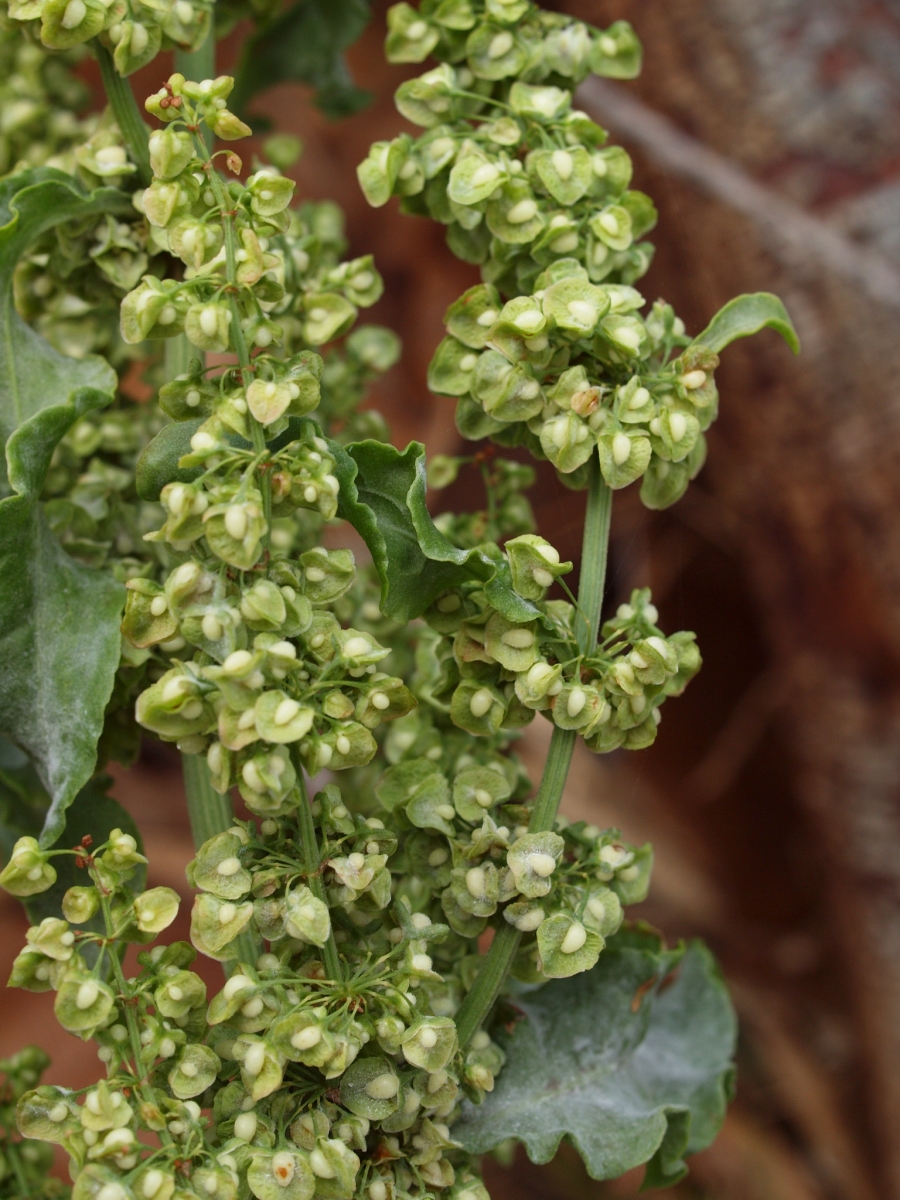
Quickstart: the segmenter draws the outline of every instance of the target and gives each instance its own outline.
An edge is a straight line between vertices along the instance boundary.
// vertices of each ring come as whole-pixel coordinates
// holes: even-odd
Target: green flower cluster
[[[98,37],[111,50],[116,69],[120,75],[129,75],[151,61],[163,49],[195,50],[202,44],[210,30],[212,7],[212,0],[8,0],[7,13],[13,21],[26,23],[32,28],[35,40],[52,50],[70,50]]]
[[[390,142],[376,142],[357,173],[370,204],[383,205],[393,193],[402,196],[404,210],[431,217],[448,226],[447,243],[458,257],[481,265],[484,278],[509,294],[530,290],[537,275],[560,257],[576,257],[594,281],[632,282],[647,271],[653,248],[637,240],[655,224],[656,211],[646,195],[629,189],[631,162],[622,149],[605,147],[606,133],[582,112],[572,109],[572,91],[590,72],[628,79],[640,71],[641,48],[629,24],[619,21],[603,33],[563,14],[544,12],[529,0],[477,2],[453,0],[439,4],[424,3],[418,12],[405,2],[390,9],[387,54],[392,61],[421,62],[431,54],[442,65],[400,86],[395,97],[400,114],[428,131],[416,139],[404,134]]]
[[[712,374],[719,359],[709,350],[689,348],[683,324],[662,301],[641,317],[645,299],[632,285],[647,271],[654,248],[639,239],[656,224],[655,208],[646,194],[630,189],[632,163],[622,148],[605,145],[607,133],[572,105],[574,90],[589,72],[628,79],[640,70],[640,47],[630,26],[620,21],[602,33],[561,14],[543,13],[527,0],[480,4],[462,0],[414,9],[404,2],[391,8],[387,53],[394,61],[421,61],[431,53],[442,65],[397,89],[398,111],[428,132],[375,144],[358,173],[369,202],[378,205],[399,193],[406,208],[447,224],[449,246],[459,258],[481,264],[484,283],[467,291],[446,313],[447,334],[430,366],[429,387],[438,394],[457,397],[457,427],[467,439],[491,438],[506,446],[525,445],[536,458],[550,460],[568,487],[586,487],[589,459],[598,450],[605,482],[617,489],[643,477],[642,500],[653,509],[675,503],[704,463],[706,431],[717,413],[717,394]]]
[[[0,1164],[0,1196],[5,1200],[17,1200],[26,1195],[41,1200],[59,1200],[70,1193],[62,1182],[48,1177],[53,1159],[52,1146],[39,1140],[23,1140],[16,1136],[16,1105],[23,1095],[35,1087],[50,1061],[44,1051],[35,1046],[27,1046],[9,1058],[0,1060]]]
[[[429,387],[436,393],[458,397],[456,418],[459,431],[470,440],[488,437],[506,446],[525,445],[537,459],[549,459],[567,487],[585,487],[590,457],[598,452],[603,480],[615,490],[642,478],[641,499],[650,508],[665,508],[679,499],[706,459],[705,433],[717,414],[718,395],[713,376],[719,357],[706,347],[688,347],[673,359],[674,350],[689,343],[670,306],[657,302],[645,318],[637,312],[646,302],[635,288],[622,284],[593,284],[577,260],[562,258],[538,275],[535,292],[505,302],[491,284],[475,285],[450,307],[445,317],[448,335],[440,344],[429,368]]]
[[[312,229],[302,216],[288,212],[295,185],[272,167],[260,168],[245,183],[224,183],[198,132],[202,121],[216,137],[231,140],[249,135],[250,129],[226,108],[234,80],[226,76],[193,84],[176,73],[147,103],[147,110],[167,123],[150,136],[150,153],[154,179],[138,201],[151,226],[151,243],[180,259],[185,268],[182,279],[147,276],[123,301],[121,313],[122,334],[128,343],[184,335],[200,351],[244,355],[250,346],[265,350],[284,339],[319,346],[347,332],[355,323],[359,306],[371,306],[381,295],[383,285],[370,256],[336,264],[330,247],[340,239],[340,229],[328,229],[328,209],[315,213],[325,230]],[[257,379],[242,399],[260,423],[268,428],[287,414],[300,416],[316,405],[321,361],[309,360],[316,379],[299,381],[257,360]],[[214,399],[193,388],[182,404],[196,406],[193,413],[168,410],[178,419],[200,414]],[[235,173],[242,168],[238,156],[228,153],[225,161]],[[380,362],[391,355],[381,347],[368,353]],[[245,435],[247,425],[231,417],[230,425]],[[268,381],[280,386],[267,397],[264,386]],[[228,396],[231,410],[236,396]]]
[[[527,726],[539,710],[560,729],[577,730],[592,751],[603,754],[619,747],[638,750],[654,742],[661,717],[660,707],[667,697],[680,695],[702,664],[694,633],[680,632],[667,637],[657,626],[658,614],[647,589],[635,590],[614,618],[603,624],[599,645],[586,656],[578,650],[578,611],[570,602],[542,598],[551,585],[571,568],[545,539],[530,533],[508,540],[503,550],[515,593],[530,604],[524,615],[496,610],[478,581],[445,591],[423,615],[436,636],[422,641],[419,651],[421,678],[417,694],[448,715],[457,727],[479,738]]]
[[[123,628],[127,638],[141,650],[161,642],[172,656],[171,665],[137,700],[137,721],[190,754],[205,752],[214,785],[222,793],[237,784],[249,808],[260,815],[278,815],[297,804],[295,785],[300,761],[311,775],[325,767],[336,770],[365,766],[377,752],[374,729],[409,712],[417,702],[402,680],[378,669],[389,652],[369,630],[342,626],[330,608],[354,583],[354,560],[349,550],[329,551],[317,546],[294,561],[272,557],[266,569],[237,575],[224,567],[235,558],[182,563],[162,586],[145,579],[131,580]],[[210,506],[206,545],[220,552],[249,542],[252,520],[261,523],[259,501],[252,499]],[[195,657],[184,662],[178,659],[179,648],[189,644]],[[245,523],[243,540],[236,539],[238,518]]]

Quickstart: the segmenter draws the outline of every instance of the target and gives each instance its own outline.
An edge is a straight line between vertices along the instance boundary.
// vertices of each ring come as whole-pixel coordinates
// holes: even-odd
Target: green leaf
[[[299,82],[311,85],[316,91],[315,102],[331,119],[350,115],[370,103],[370,94],[355,86],[342,54],[362,33],[371,17],[370,0],[298,0],[272,22],[247,40],[230,102],[236,112],[243,113],[253,96],[281,82]]]
[[[4,668],[0,676],[0,732],[29,754],[51,799],[41,837],[42,845],[51,846],[63,829],[66,810],[94,771],[97,745],[120,656],[119,623],[126,591],[111,575],[79,564],[67,556],[49,527],[38,497],[55,444],[84,413],[109,403],[109,395],[87,388],[74,392],[71,403],[53,405],[35,413],[10,436],[6,449],[9,480],[17,494],[0,501],[0,659]]]
[[[511,621],[526,622],[542,616],[536,606],[514,593],[506,561],[492,557],[487,546],[464,551],[457,548],[435,527],[426,505],[425,447],[414,441],[401,453],[389,444],[369,440],[342,445],[329,441],[329,450],[336,462],[336,474],[341,486],[338,515],[349,521],[366,541],[382,583],[381,607],[386,616],[404,622],[421,614],[443,591],[472,579],[482,580],[490,603]]]
[[[111,394],[116,386],[116,374],[104,360],[93,355],[77,361],[59,353],[19,317],[13,304],[13,277],[17,262],[38,237],[59,223],[109,212],[127,210],[131,202],[123,192],[113,188],[100,188],[91,193],[85,192],[73,177],[53,168],[38,168],[17,173],[0,182],[0,443],[5,443],[15,429],[43,408],[65,402],[77,388],[90,387]]]
[[[550,1161],[564,1136],[577,1147],[593,1179],[611,1179],[640,1164],[648,1164],[646,1186],[675,1183],[685,1172],[683,1156],[709,1146],[719,1130],[730,1094],[737,1023],[726,989],[710,952],[699,941],[674,951],[663,951],[657,938],[632,929],[612,940],[591,971],[550,983],[515,1000],[527,1017],[501,1040],[508,1057],[495,1089],[479,1107],[467,1103],[452,1135],[471,1153],[485,1153],[509,1137],[523,1141],[532,1162]]]
[[[0,856],[7,861],[16,841],[23,836],[39,837],[50,800],[27,756],[4,738],[0,738]],[[67,813],[65,826],[56,844],[70,849],[89,836],[95,848],[106,841],[111,830],[117,827],[137,840],[139,852],[143,849],[140,833],[133,819],[117,800],[107,794],[112,781],[108,776],[99,776],[88,783],[78,794]],[[60,917],[63,894],[70,886],[88,884],[85,872],[76,867],[74,857],[66,855],[52,859],[57,875],[57,882],[47,891],[30,897],[23,903],[32,922],[37,923],[46,916]],[[146,867],[140,864],[128,885],[135,892],[143,890],[146,880]]]
[[[781,335],[795,354],[799,353],[800,345],[798,336],[785,306],[778,297],[771,293],[762,292],[738,296],[726,304],[716,315],[705,330],[695,338],[692,344],[706,346],[718,353],[735,340],[755,334],[765,328],[772,328]]]

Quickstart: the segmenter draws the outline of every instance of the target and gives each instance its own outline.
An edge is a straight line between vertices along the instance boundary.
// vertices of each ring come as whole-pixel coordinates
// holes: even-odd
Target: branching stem
[[[594,455],[591,460],[579,583],[576,638],[582,654],[590,653],[596,645],[606,577],[612,498],[612,492],[600,474],[598,455]],[[492,1009],[502,989],[518,950],[522,934],[504,921],[497,930],[474,983],[455,1017],[460,1045],[465,1047]],[[544,770],[529,825],[529,833],[551,830],[556,817],[578,734],[554,726]]]

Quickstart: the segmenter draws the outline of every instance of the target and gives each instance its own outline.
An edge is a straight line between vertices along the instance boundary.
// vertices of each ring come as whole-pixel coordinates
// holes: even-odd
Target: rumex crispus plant
[[[388,58],[439,64],[397,88],[397,109],[418,130],[375,145],[358,173],[366,197],[446,224],[448,248],[482,273],[451,309],[428,375],[433,392],[455,399],[459,434],[482,445],[469,456],[426,458],[420,443],[397,452],[378,413],[359,407],[370,381],[397,361],[397,335],[356,319],[383,291],[372,256],[346,260],[341,214],[331,203],[294,203],[292,139],[273,135],[249,171],[231,145],[251,132],[241,113],[276,39],[305,37],[303,19],[240,6],[40,0],[10,6],[3,50],[27,77],[41,142],[7,133],[0,234],[0,422],[6,442],[7,496],[0,502],[1,834],[8,854],[0,885],[24,900],[33,922],[9,982],[35,992],[51,991],[61,1027],[96,1044],[104,1075],[82,1092],[37,1082],[47,1060],[31,1048],[8,1062],[0,1125],[0,1192],[57,1195],[45,1142],[66,1148],[75,1200],[406,1200],[486,1200],[477,1155],[522,1143],[537,1162],[571,1138],[597,1179],[646,1163],[647,1184],[673,1183],[718,1130],[729,1092],[735,1021],[712,959],[700,944],[667,948],[658,933],[623,916],[650,888],[652,849],[557,813],[577,739],[596,754],[651,745],[667,699],[679,696],[701,664],[693,633],[665,631],[647,588],[601,620],[613,491],[638,481],[647,507],[674,504],[702,466],[719,399],[713,373],[728,342],[771,326],[797,347],[784,306],[767,293],[734,300],[694,339],[664,301],[649,308],[637,286],[652,257],[653,202],[631,186],[631,161],[572,100],[588,72],[629,79],[640,69],[640,43],[624,21],[602,32],[524,0],[444,0],[389,10]],[[156,943],[177,915],[178,895],[147,883],[139,832],[96,772],[108,760],[130,761],[147,733],[179,748],[195,842],[191,942]],[[565,581],[573,566],[536,529],[526,494],[535,472],[495,448],[521,447],[587,496],[578,594]],[[246,14],[262,22],[238,80],[214,74],[213,33]],[[82,120],[70,60],[86,42],[99,58],[110,108]],[[486,507],[432,517],[425,499],[466,471],[480,471]],[[352,108],[360,99],[334,55],[306,74],[331,112]],[[149,132],[125,76],[174,45],[177,68],[146,101]],[[536,790],[514,748],[538,713],[554,728]],[[344,521],[364,538],[372,563],[359,566],[341,542]],[[224,964],[214,996],[192,966],[199,953]],[[154,387],[152,404],[128,399],[135,363]],[[125,975],[127,945],[140,945],[137,974]],[[234,816],[235,789],[250,817]]]

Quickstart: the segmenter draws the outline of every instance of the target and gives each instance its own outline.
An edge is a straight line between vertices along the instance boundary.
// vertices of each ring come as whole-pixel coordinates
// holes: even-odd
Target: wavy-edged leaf
[[[7,861],[15,843],[22,836],[39,836],[51,802],[26,754],[0,736],[0,856]],[[104,775],[90,781],[78,794],[66,815],[66,822],[58,841],[58,846],[70,848],[80,843],[87,835],[95,847],[105,841],[112,829],[117,828],[134,837],[142,851],[141,836],[134,820],[118,801],[107,794],[111,779]],[[32,922],[36,923],[48,916],[60,917],[62,897],[70,886],[87,883],[86,873],[77,867],[73,856],[61,856],[52,860],[58,879],[48,891],[27,898],[23,903]],[[140,865],[128,885],[135,892],[143,890],[146,879],[146,867]]]
[[[49,527],[38,498],[55,444],[84,413],[109,403],[110,395],[91,389],[80,389],[73,394],[72,402],[45,408],[24,421],[8,440],[6,451],[9,480],[17,494],[0,501],[0,718],[0,732],[29,754],[51,799],[41,836],[42,845],[51,846],[64,827],[66,810],[90,778],[96,763],[96,749],[120,656],[119,624],[125,593],[123,586],[107,573],[78,564],[66,554]]]
[[[435,527],[426,505],[425,447],[412,441],[402,453],[389,444],[368,440],[342,446],[332,441],[328,447],[336,462],[336,474],[341,486],[338,515],[349,521],[366,541],[382,583],[381,609],[390,618],[404,622],[420,615],[443,591],[473,578],[482,581],[491,604],[510,620],[524,622],[541,617],[538,607],[518,596],[512,589],[506,560],[492,557],[487,546],[460,551]]]
[[[112,394],[116,385],[116,374],[103,359],[93,355],[78,360],[62,355],[18,316],[13,301],[13,273],[21,257],[41,234],[62,222],[129,208],[130,199],[116,188],[100,188],[91,193],[84,191],[73,177],[51,167],[25,170],[0,181],[0,445],[5,443],[14,430],[42,409],[65,402],[76,389],[87,387]]]
[[[281,82],[298,82],[311,85],[315,90],[315,102],[331,119],[350,115],[370,103],[369,93],[357,87],[348,70],[343,53],[362,33],[371,18],[371,0],[298,0],[268,25],[247,40],[230,102],[236,112],[245,112],[248,102],[257,94]]]
[[[546,985],[515,1000],[526,1016],[510,1035],[500,1037],[508,1058],[494,1090],[479,1107],[467,1103],[452,1135],[472,1153],[485,1153],[508,1137],[523,1141],[531,1161],[549,1162],[564,1137],[571,1141],[584,1159],[589,1174],[596,1179],[611,1179],[638,1165],[647,1164],[647,1186],[671,1185],[685,1174],[684,1156],[710,1145],[719,1129],[731,1091],[737,1019],[711,953],[698,941],[675,951],[662,950],[658,939],[647,933],[628,931],[611,941],[593,970]]]
[[[771,293],[761,292],[738,296],[726,304],[715,316],[705,330],[694,339],[693,344],[706,346],[718,353],[734,341],[754,334],[768,327],[779,333],[794,353],[799,353],[800,347],[799,339],[788,312],[779,297]]]

